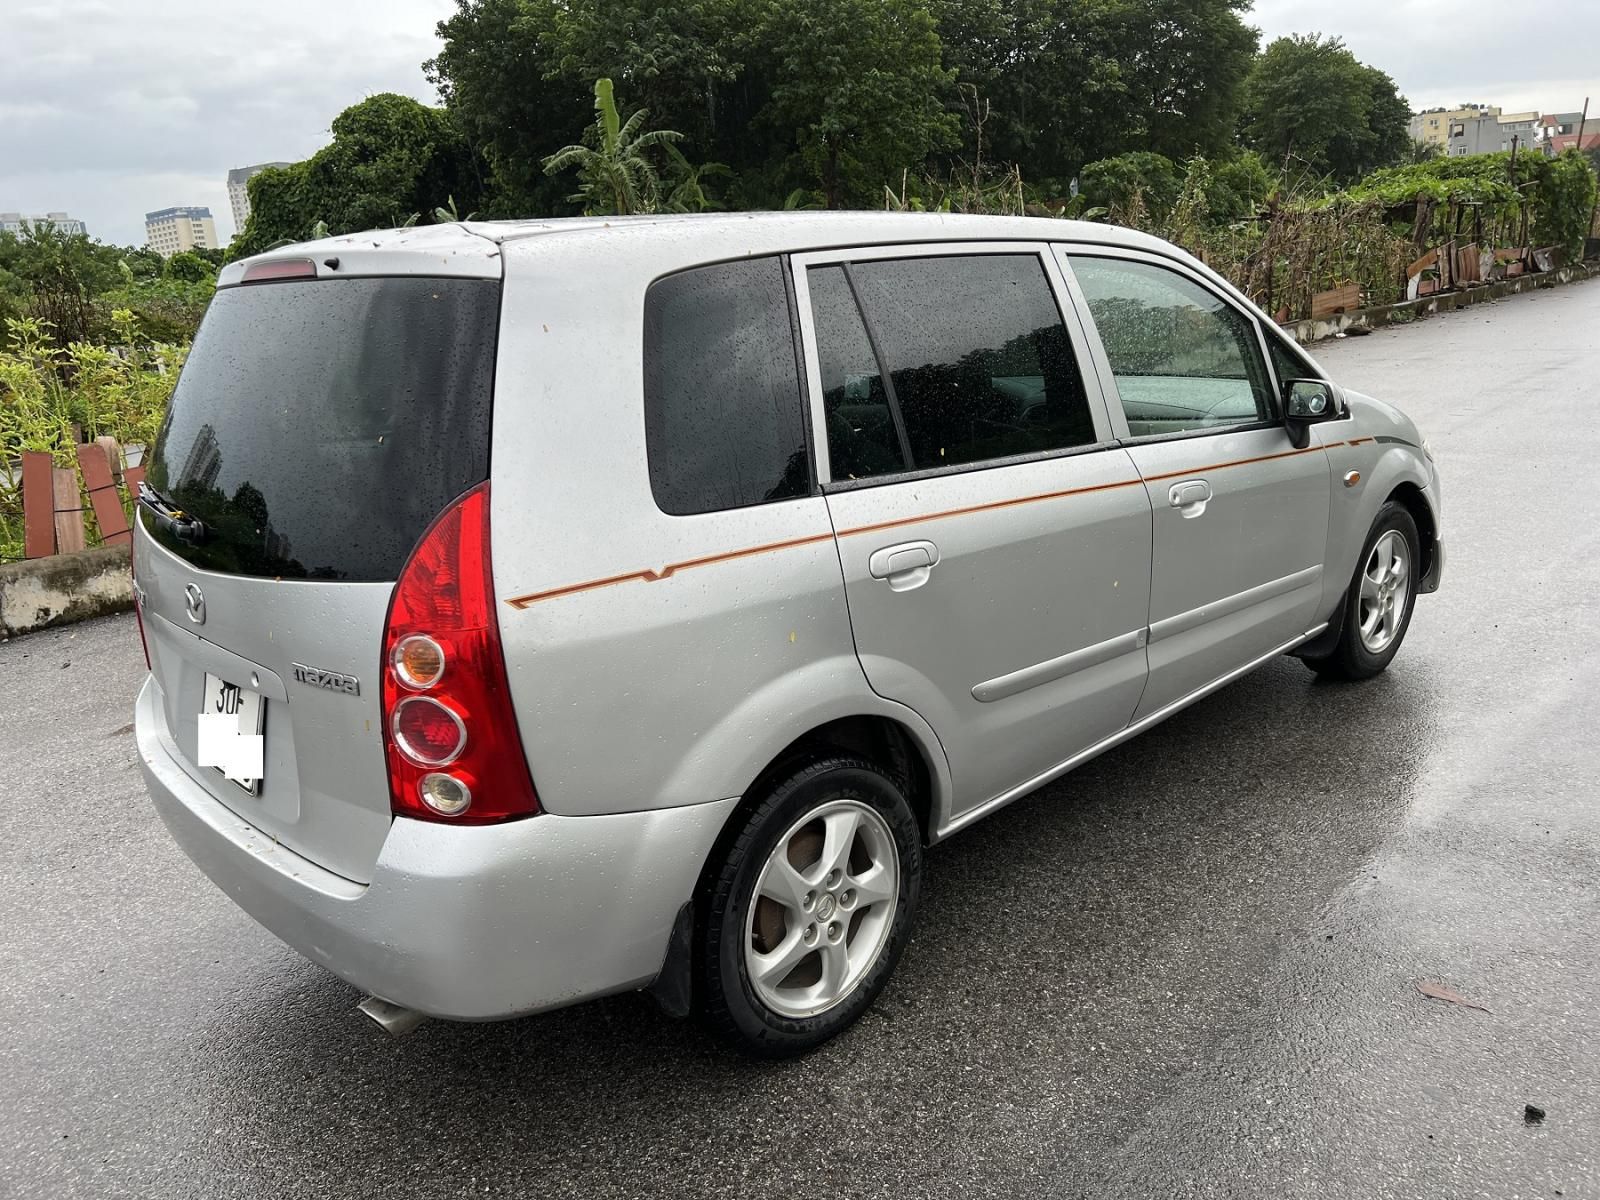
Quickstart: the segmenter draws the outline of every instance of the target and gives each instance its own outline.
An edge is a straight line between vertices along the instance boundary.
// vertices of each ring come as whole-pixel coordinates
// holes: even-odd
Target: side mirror
[[[1291,379],[1283,382],[1283,407],[1286,425],[1293,445],[1297,448],[1305,448],[1309,443],[1308,425],[1344,416],[1344,406],[1333,385],[1323,380]]]

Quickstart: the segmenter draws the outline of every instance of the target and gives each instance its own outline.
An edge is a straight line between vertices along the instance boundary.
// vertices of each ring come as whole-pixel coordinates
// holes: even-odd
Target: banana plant
[[[436,206],[433,212],[435,223],[453,223],[476,220],[477,213],[469,213],[464,217],[460,216],[452,194],[448,196],[446,206]]]
[[[590,133],[594,145],[570,144],[542,160],[545,174],[553,176],[574,168],[578,173],[580,190],[568,198],[583,204],[586,215],[628,214],[655,211],[659,204],[660,179],[646,151],[682,140],[683,134],[669,130],[644,130],[647,111],[639,108],[623,121],[616,106],[612,81],[601,77],[594,85],[596,120]]]

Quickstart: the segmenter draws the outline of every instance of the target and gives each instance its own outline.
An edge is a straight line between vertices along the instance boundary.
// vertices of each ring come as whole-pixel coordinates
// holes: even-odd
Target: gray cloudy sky
[[[435,51],[434,23],[455,8],[451,0],[218,0],[187,6],[150,0],[0,0],[0,211],[68,211],[105,242],[142,244],[144,212],[174,205],[209,205],[225,240],[233,231],[223,180],[229,167],[306,157],[327,141],[329,121],[344,107],[370,93],[393,90],[433,101],[419,64]],[[1338,34],[1361,59],[1390,72],[1415,108],[1477,100],[1513,109],[1577,110],[1588,92],[1600,111],[1600,0],[1547,0],[1524,6],[1489,0],[1257,0],[1252,22],[1269,38],[1292,31]]]

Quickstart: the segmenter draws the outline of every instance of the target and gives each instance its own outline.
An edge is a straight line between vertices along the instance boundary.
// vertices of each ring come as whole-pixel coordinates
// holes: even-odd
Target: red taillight
[[[489,485],[485,482],[462,495],[431,525],[412,552],[395,587],[386,622],[382,662],[383,732],[393,813],[400,816],[464,824],[494,823],[529,816],[540,812],[512,710],[493,597],[489,532]]]

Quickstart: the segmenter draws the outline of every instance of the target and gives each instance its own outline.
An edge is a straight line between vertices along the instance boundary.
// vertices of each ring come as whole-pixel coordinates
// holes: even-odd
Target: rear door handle
[[[933,543],[926,540],[899,544],[879,549],[870,556],[868,565],[869,573],[873,578],[886,581],[893,591],[901,591],[921,586],[930,577],[931,568],[939,562],[939,551]]]
[[[1213,494],[1208,481],[1200,479],[1175,483],[1169,490],[1169,502],[1171,506],[1179,509],[1185,518],[1200,516]]]

